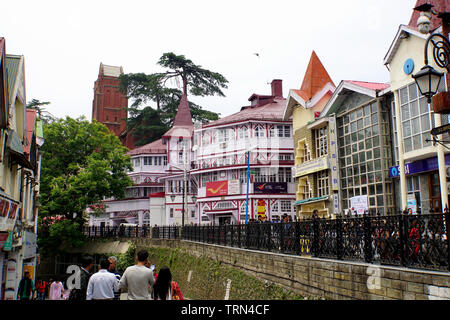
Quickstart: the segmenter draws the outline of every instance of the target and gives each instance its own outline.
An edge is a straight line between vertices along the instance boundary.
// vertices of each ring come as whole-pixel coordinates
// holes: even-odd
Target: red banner
[[[206,185],[206,196],[208,197],[221,196],[228,195],[228,181],[218,181],[214,182],[207,182]]]

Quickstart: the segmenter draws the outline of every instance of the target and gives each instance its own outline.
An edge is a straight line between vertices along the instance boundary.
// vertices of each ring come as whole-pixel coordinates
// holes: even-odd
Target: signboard
[[[24,240],[23,247],[24,251],[23,252],[23,259],[27,259],[35,257],[36,253],[36,238],[37,238],[35,233],[29,232],[25,231],[27,232],[24,232]]]
[[[262,182],[258,183],[254,183],[254,193],[257,194],[278,194],[287,193],[287,182],[268,182],[260,183]]]
[[[367,209],[368,211],[368,199],[367,195],[362,195],[364,196],[358,196],[350,198],[351,207],[352,215],[355,211],[356,213],[357,214],[364,214]]]
[[[258,220],[263,221],[267,220],[266,219],[265,210],[265,206],[266,204],[264,200],[260,199],[257,204]]]
[[[0,230],[7,231],[12,231],[14,227],[16,219],[17,213],[18,207],[19,209],[19,204],[16,202],[5,197],[0,194]]]
[[[331,186],[333,191],[339,191],[338,164],[338,155],[337,144],[336,125],[336,121],[334,116],[329,118],[329,131],[330,147],[329,154],[330,158],[329,162],[331,170],[331,177],[332,181]]]
[[[217,197],[229,195],[237,195],[241,193],[241,185],[240,180],[228,180],[224,181],[206,182],[206,197]]]
[[[412,214],[417,214],[417,202],[416,198],[414,194],[407,194],[407,207],[408,209],[412,209]]]
[[[328,157],[322,157],[318,158],[296,166],[296,177],[298,177],[310,174],[316,172],[328,169],[329,167]]]
[[[239,179],[235,180],[229,180],[228,183],[228,195],[237,195],[241,193],[241,184]]]
[[[15,290],[17,282],[17,274],[16,276],[17,263],[15,259],[10,259],[7,261],[6,268],[6,274],[5,295],[5,300],[14,300],[15,298]]]
[[[449,132],[450,132],[450,124],[448,124],[434,128],[430,131],[431,135],[438,135],[443,134]]]
[[[336,214],[340,213],[339,208],[339,193],[334,193],[333,198],[333,213]]]
[[[424,159],[405,164],[405,174],[408,175],[416,174],[431,171],[438,170],[438,160],[436,156],[432,158]],[[390,178],[395,178],[399,177],[400,173],[399,166],[394,166],[389,168],[389,174]],[[445,165],[450,165],[450,154],[445,154]]]

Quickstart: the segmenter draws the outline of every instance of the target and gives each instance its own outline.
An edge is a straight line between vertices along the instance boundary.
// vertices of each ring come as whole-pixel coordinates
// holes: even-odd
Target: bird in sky
[[[259,57],[259,53],[254,53],[254,56],[255,54],[258,58]]]

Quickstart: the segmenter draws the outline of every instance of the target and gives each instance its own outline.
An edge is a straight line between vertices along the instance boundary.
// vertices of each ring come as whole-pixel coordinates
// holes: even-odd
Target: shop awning
[[[295,205],[299,205],[312,203],[321,201],[330,199],[329,198],[329,196],[321,196],[323,197],[319,197],[307,199],[299,200],[296,203],[295,201]]]
[[[7,144],[6,146],[10,153],[13,162],[17,163],[21,166],[29,169],[33,169],[33,167],[30,162],[27,156],[25,155],[23,146],[22,142],[20,138],[15,131],[11,130],[8,130],[8,135]]]

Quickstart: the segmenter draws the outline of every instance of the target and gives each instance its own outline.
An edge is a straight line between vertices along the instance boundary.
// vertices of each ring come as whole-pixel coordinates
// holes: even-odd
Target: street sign
[[[431,135],[435,136],[438,135],[446,133],[450,131],[450,124],[447,124],[442,126],[434,128],[430,131]]]

